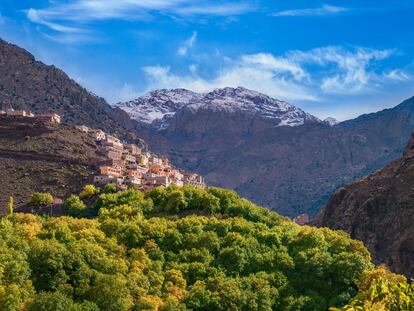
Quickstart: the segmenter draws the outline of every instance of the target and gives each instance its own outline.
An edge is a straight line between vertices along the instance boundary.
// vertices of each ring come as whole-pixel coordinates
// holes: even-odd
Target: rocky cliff
[[[314,224],[318,226],[323,226],[346,231],[355,239],[363,241],[370,251],[376,263],[384,263],[391,267],[395,272],[401,273],[414,277],[414,154],[414,137],[413,135],[405,150],[403,157],[392,162],[384,168],[336,191],[315,219]]]

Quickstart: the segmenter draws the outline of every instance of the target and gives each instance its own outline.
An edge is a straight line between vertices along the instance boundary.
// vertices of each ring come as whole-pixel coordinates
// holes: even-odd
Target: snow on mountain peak
[[[337,125],[339,122],[339,121],[332,117],[328,117],[324,119],[323,122],[324,123],[331,126]]]
[[[126,111],[133,119],[149,124],[156,124],[159,129],[165,129],[168,125],[168,120],[179,110],[183,108],[190,109],[196,111],[200,109],[204,110],[221,111],[228,113],[241,112],[252,115],[258,115],[263,118],[275,119],[277,126],[295,126],[302,125],[306,123],[321,123],[321,120],[286,102],[277,100],[258,92],[241,87],[234,88],[226,87],[227,88],[217,89],[207,93],[197,93],[182,89],[174,89],[170,90],[164,89],[150,92],[139,98],[129,102],[116,104],[118,107]]]

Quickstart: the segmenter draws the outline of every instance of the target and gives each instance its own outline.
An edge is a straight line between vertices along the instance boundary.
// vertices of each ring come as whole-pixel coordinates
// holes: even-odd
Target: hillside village
[[[130,186],[143,190],[150,189],[157,186],[169,186],[173,184],[177,186],[182,186],[188,184],[205,187],[204,178],[198,174],[185,172],[174,167],[170,164],[168,158],[164,157],[160,157],[152,153],[143,150],[136,145],[124,143],[119,139],[99,129],[92,129],[86,126],[82,125],[76,127],[81,131],[89,134],[89,136],[99,143],[98,152],[106,159],[99,163],[99,173],[94,178],[94,182],[98,185],[104,185],[110,183],[114,183],[120,188],[126,188]]]
[[[129,187],[134,187],[144,191],[159,186],[168,186],[173,184],[177,186],[181,186],[189,184],[202,187],[205,187],[204,178],[198,174],[185,172],[172,166],[167,157],[160,157],[150,152],[143,150],[136,145],[123,142],[119,139],[99,129],[93,129],[83,125],[79,125],[75,127],[80,131],[88,134],[90,138],[98,143],[98,148],[97,153],[104,159],[96,163],[90,163],[98,168],[93,180],[96,185],[101,186],[111,183],[116,184],[118,188],[125,189]],[[61,124],[61,116],[55,113],[48,113],[36,115],[29,111],[23,110],[15,110],[11,107],[6,109],[0,109],[0,118],[15,118],[29,120]]]

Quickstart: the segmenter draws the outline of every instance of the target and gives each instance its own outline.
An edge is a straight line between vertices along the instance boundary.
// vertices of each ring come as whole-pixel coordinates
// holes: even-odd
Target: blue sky
[[[345,1],[307,1],[285,0],[261,1],[225,0],[221,1],[201,0],[186,1],[179,0],[1,0],[0,5],[0,37],[27,49],[43,62],[60,67],[81,84],[112,103],[132,99],[152,89],[181,87],[202,92],[225,86],[244,86],[290,102],[322,118],[332,116],[342,120],[398,104],[401,100],[414,95],[414,34],[412,20],[414,13],[414,1],[349,0]]]

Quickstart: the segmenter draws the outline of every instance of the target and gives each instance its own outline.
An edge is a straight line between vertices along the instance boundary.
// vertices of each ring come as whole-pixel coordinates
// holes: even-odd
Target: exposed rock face
[[[392,162],[384,168],[358,181],[337,190],[315,219],[314,224],[342,230],[348,232],[352,238],[363,241],[370,251],[376,263],[385,263],[396,272],[405,274],[410,277],[414,277],[414,155],[413,151],[414,145],[414,135],[406,148],[403,157]]]
[[[259,120],[259,119],[266,120],[270,126],[296,126],[305,124],[322,123],[319,119],[288,103],[274,99],[266,95],[240,87],[236,88],[228,88],[218,89],[205,94],[192,92],[184,89],[160,90],[151,92],[133,101],[117,104],[118,107],[124,110],[134,119],[142,123],[151,124],[153,128],[160,130],[165,129],[178,122],[171,121],[174,117],[185,114],[194,114],[200,111],[215,113],[222,113],[226,115],[236,114],[245,116],[246,119]]]
[[[383,166],[400,155],[409,136],[414,127],[414,100],[410,99],[395,108],[368,115],[364,115],[356,119],[331,126],[332,122],[324,122],[291,105],[268,97],[262,94],[241,88],[227,88],[195,96],[192,92],[181,90],[164,90],[153,92],[137,100],[138,106],[131,103],[119,104],[120,109],[128,106],[127,112],[134,111],[133,118],[140,120],[137,128],[154,151],[167,155],[178,166],[204,175],[209,184],[237,190],[240,194],[257,203],[289,216],[295,216],[305,212],[314,216],[326,202],[333,191],[342,185]],[[167,109],[168,113],[157,119],[148,118],[152,110]],[[185,99],[180,101],[181,93]]]
[[[27,109],[37,113],[53,111],[63,116],[63,122],[71,124],[84,124],[94,128],[100,128],[108,132],[116,134],[128,139],[138,139],[130,130],[135,124],[124,111],[112,108],[102,99],[89,92],[72,80],[62,71],[53,66],[48,66],[38,61],[29,53],[23,49],[8,43],[0,39],[0,104],[12,104],[15,109]]]

